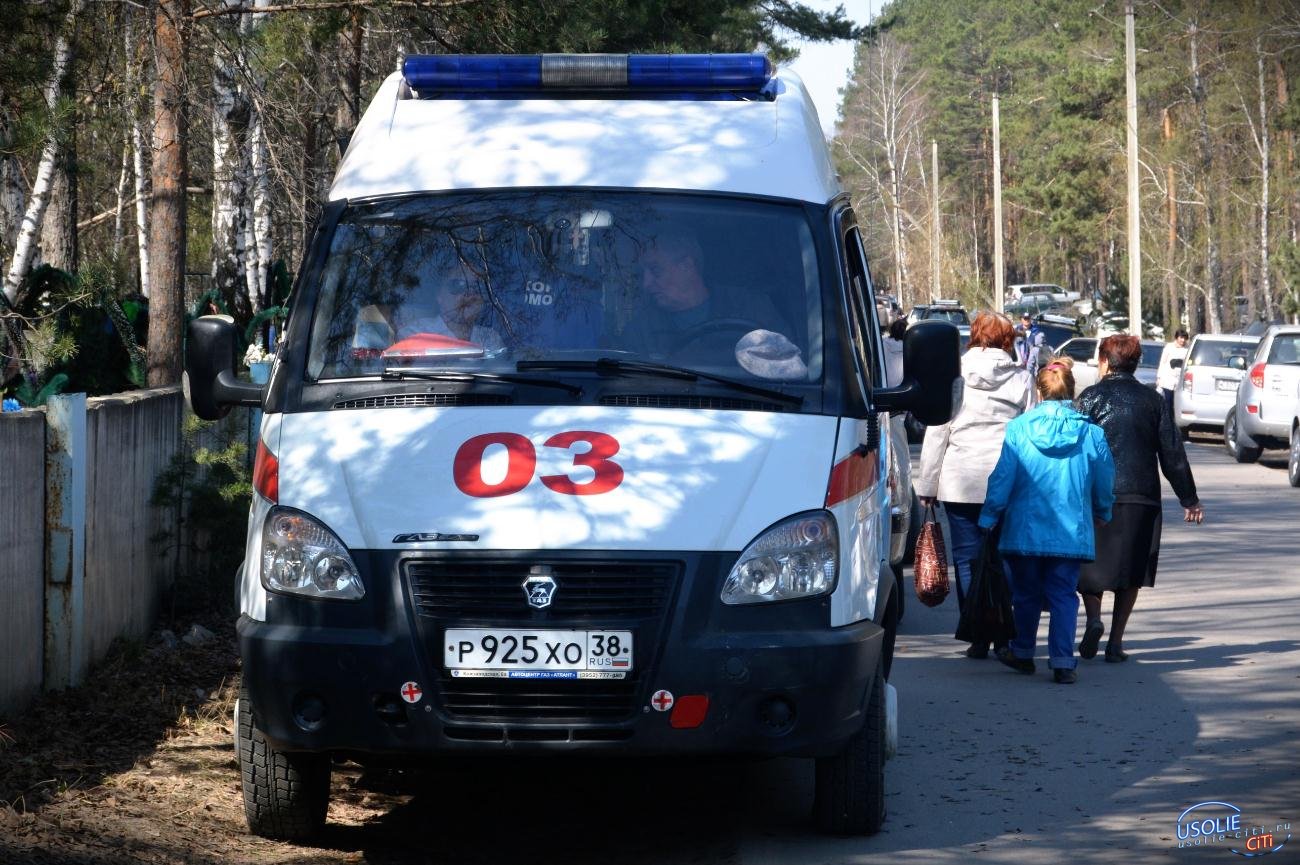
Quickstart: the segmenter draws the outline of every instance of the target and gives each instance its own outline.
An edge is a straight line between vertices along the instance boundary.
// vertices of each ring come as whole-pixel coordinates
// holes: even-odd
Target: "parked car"
[[[1034,318],[1035,325],[1044,333],[1044,343],[1054,351],[1069,340],[1084,335],[1076,316],[1065,314],[1041,313]]]
[[[1004,313],[1014,319],[1027,312],[1032,316],[1060,307],[1062,302],[1051,294],[1043,293],[1027,294],[1017,300],[1004,304]]]
[[[956,300],[941,300],[933,303],[914,306],[907,318],[909,325],[924,320],[934,320],[947,321],[958,326],[969,326],[971,320],[966,310]]]
[[[1184,436],[1193,428],[1222,429],[1225,418],[1236,403],[1237,391],[1245,372],[1247,361],[1255,351],[1261,338],[1237,334],[1199,334],[1191,340],[1183,367],[1182,382],[1174,397],[1175,422]]]
[[[1075,397],[1079,396],[1083,390],[1097,382],[1099,378],[1099,350],[1102,339],[1095,337],[1077,337],[1067,341],[1056,350],[1056,356],[1068,356],[1075,362],[1073,372],[1075,383]],[[1138,381],[1154,389],[1156,380],[1156,372],[1164,344],[1156,341],[1141,341],[1142,354],[1135,375]]]
[[[1080,300],[1080,293],[1076,291],[1069,291],[1058,285],[1047,283],[1032,283],[1030,284],[1014,284],[1008,287],[1009,296],[1017,300],[1021,299],[1029,295],[1045,294],[1051,296],[1057,303]]]
[[[1224,420],[1224,445],[1237,462],[1255,462],[1264,448],[1285,448],[1291,444],[1292,422],[1297,413],[1297,401],[1300,397],[1300,326],[1292,325],[1270,326],[1261,339],[1248,370],[1239,387],[1235,404]]]

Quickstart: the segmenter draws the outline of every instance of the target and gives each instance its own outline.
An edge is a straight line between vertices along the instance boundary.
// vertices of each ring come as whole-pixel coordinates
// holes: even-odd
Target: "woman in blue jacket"
[[[1070,405],[1075,383],[1068,363],[1056,359],[1038,373],[1036,384],[1041,403],[1008,424],[999,460],[990,478],[978,526],[989,531],[1002,519],[1000,549],[1009,567],[1016,636],[998,658],[1021,673],[1033,674],[1038,625],[1043,608],[1049,610],[1049,665],[1058,684],[1076,682],[1074,645],[1079,603],[1076,591],[1081,563],[1094,559],[1094,521],[1109,522],[1113,501],[1114,465],[1103,431]]]

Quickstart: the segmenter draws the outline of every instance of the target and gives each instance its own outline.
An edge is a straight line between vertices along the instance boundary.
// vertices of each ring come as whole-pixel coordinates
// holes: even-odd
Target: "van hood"
[[[268,443],[279,459],[279,503],[321,518],[351,549],[576,549],[693,551],[743,549],[758,533],[787,515],[824,506],[837,433],[837,418],[776,413],[542,406],[524,407],[386,408],[284,414],[276,441]]]
[[[1075,410],[1066,401],[1050,401],[1041,404],[1025,415],[1023,422],[1027,439],[1041,452],[1050,456],[1062,456],[1074,450],[1084,438],[1089,421],[1086,417]]]

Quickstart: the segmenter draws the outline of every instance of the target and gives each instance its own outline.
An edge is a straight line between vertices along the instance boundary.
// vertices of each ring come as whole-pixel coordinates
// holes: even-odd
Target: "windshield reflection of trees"
[[[393,321],[407,305],[430,304],[423,281],[446,267],[458,268],[483,301],[478,323],[502,336],[509,362],[586,350],[620,350],[620,337],[639,312],[642,254],[663,231],[690,232],[703,241],[713,272],[745,274],[757,282],[752,289],[772,295],[798,323],[811,319],[807,305],[819,308],[815,270],[811,275],[800,240],[807,234],[806,219],[799,207],[723,199],[691,199],[687,196],[635,194],[516,193],[432,196],[352,207],[336,228],[322,281],[308,376],[326,378],[371,374],[380,371],[382,349],[397,339]],[[489,357],[455,358],[456,366],[501,367]],[[367,326],[386,337],[371,344],[362,337]],[[793,335],[801,350],[809,344],[806,336]],[[666,356],[669,346],[655,346]]]

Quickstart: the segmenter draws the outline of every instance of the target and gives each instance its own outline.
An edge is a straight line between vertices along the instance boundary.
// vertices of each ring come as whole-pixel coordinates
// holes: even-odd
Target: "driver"
[[[700,244],[693,236],[679,232],[668,232],[658,236],[642,254],[642,288],[648,301],[623,333],[629,349],[655,354],[685,353],[688,357],[706,352],[715,357],[721,354],[721,343],[725,342],[729,353],[734,353],[734,345],[748,332],[763,329],[789,335],[791,330],[768,298],[761,293],[725,285],[710,286],[704,279],[703,254]]]
[[[406,301],[394,314],[395,339],[400,340],[418,334],[430,334],[448,336],[479,345],[491,352],[503,347],[501,338],[494,329],[481,323],[485,302],[476,275],[461,263],[457,261],[441,264],[421,273],[417,283],[409,294]]]

